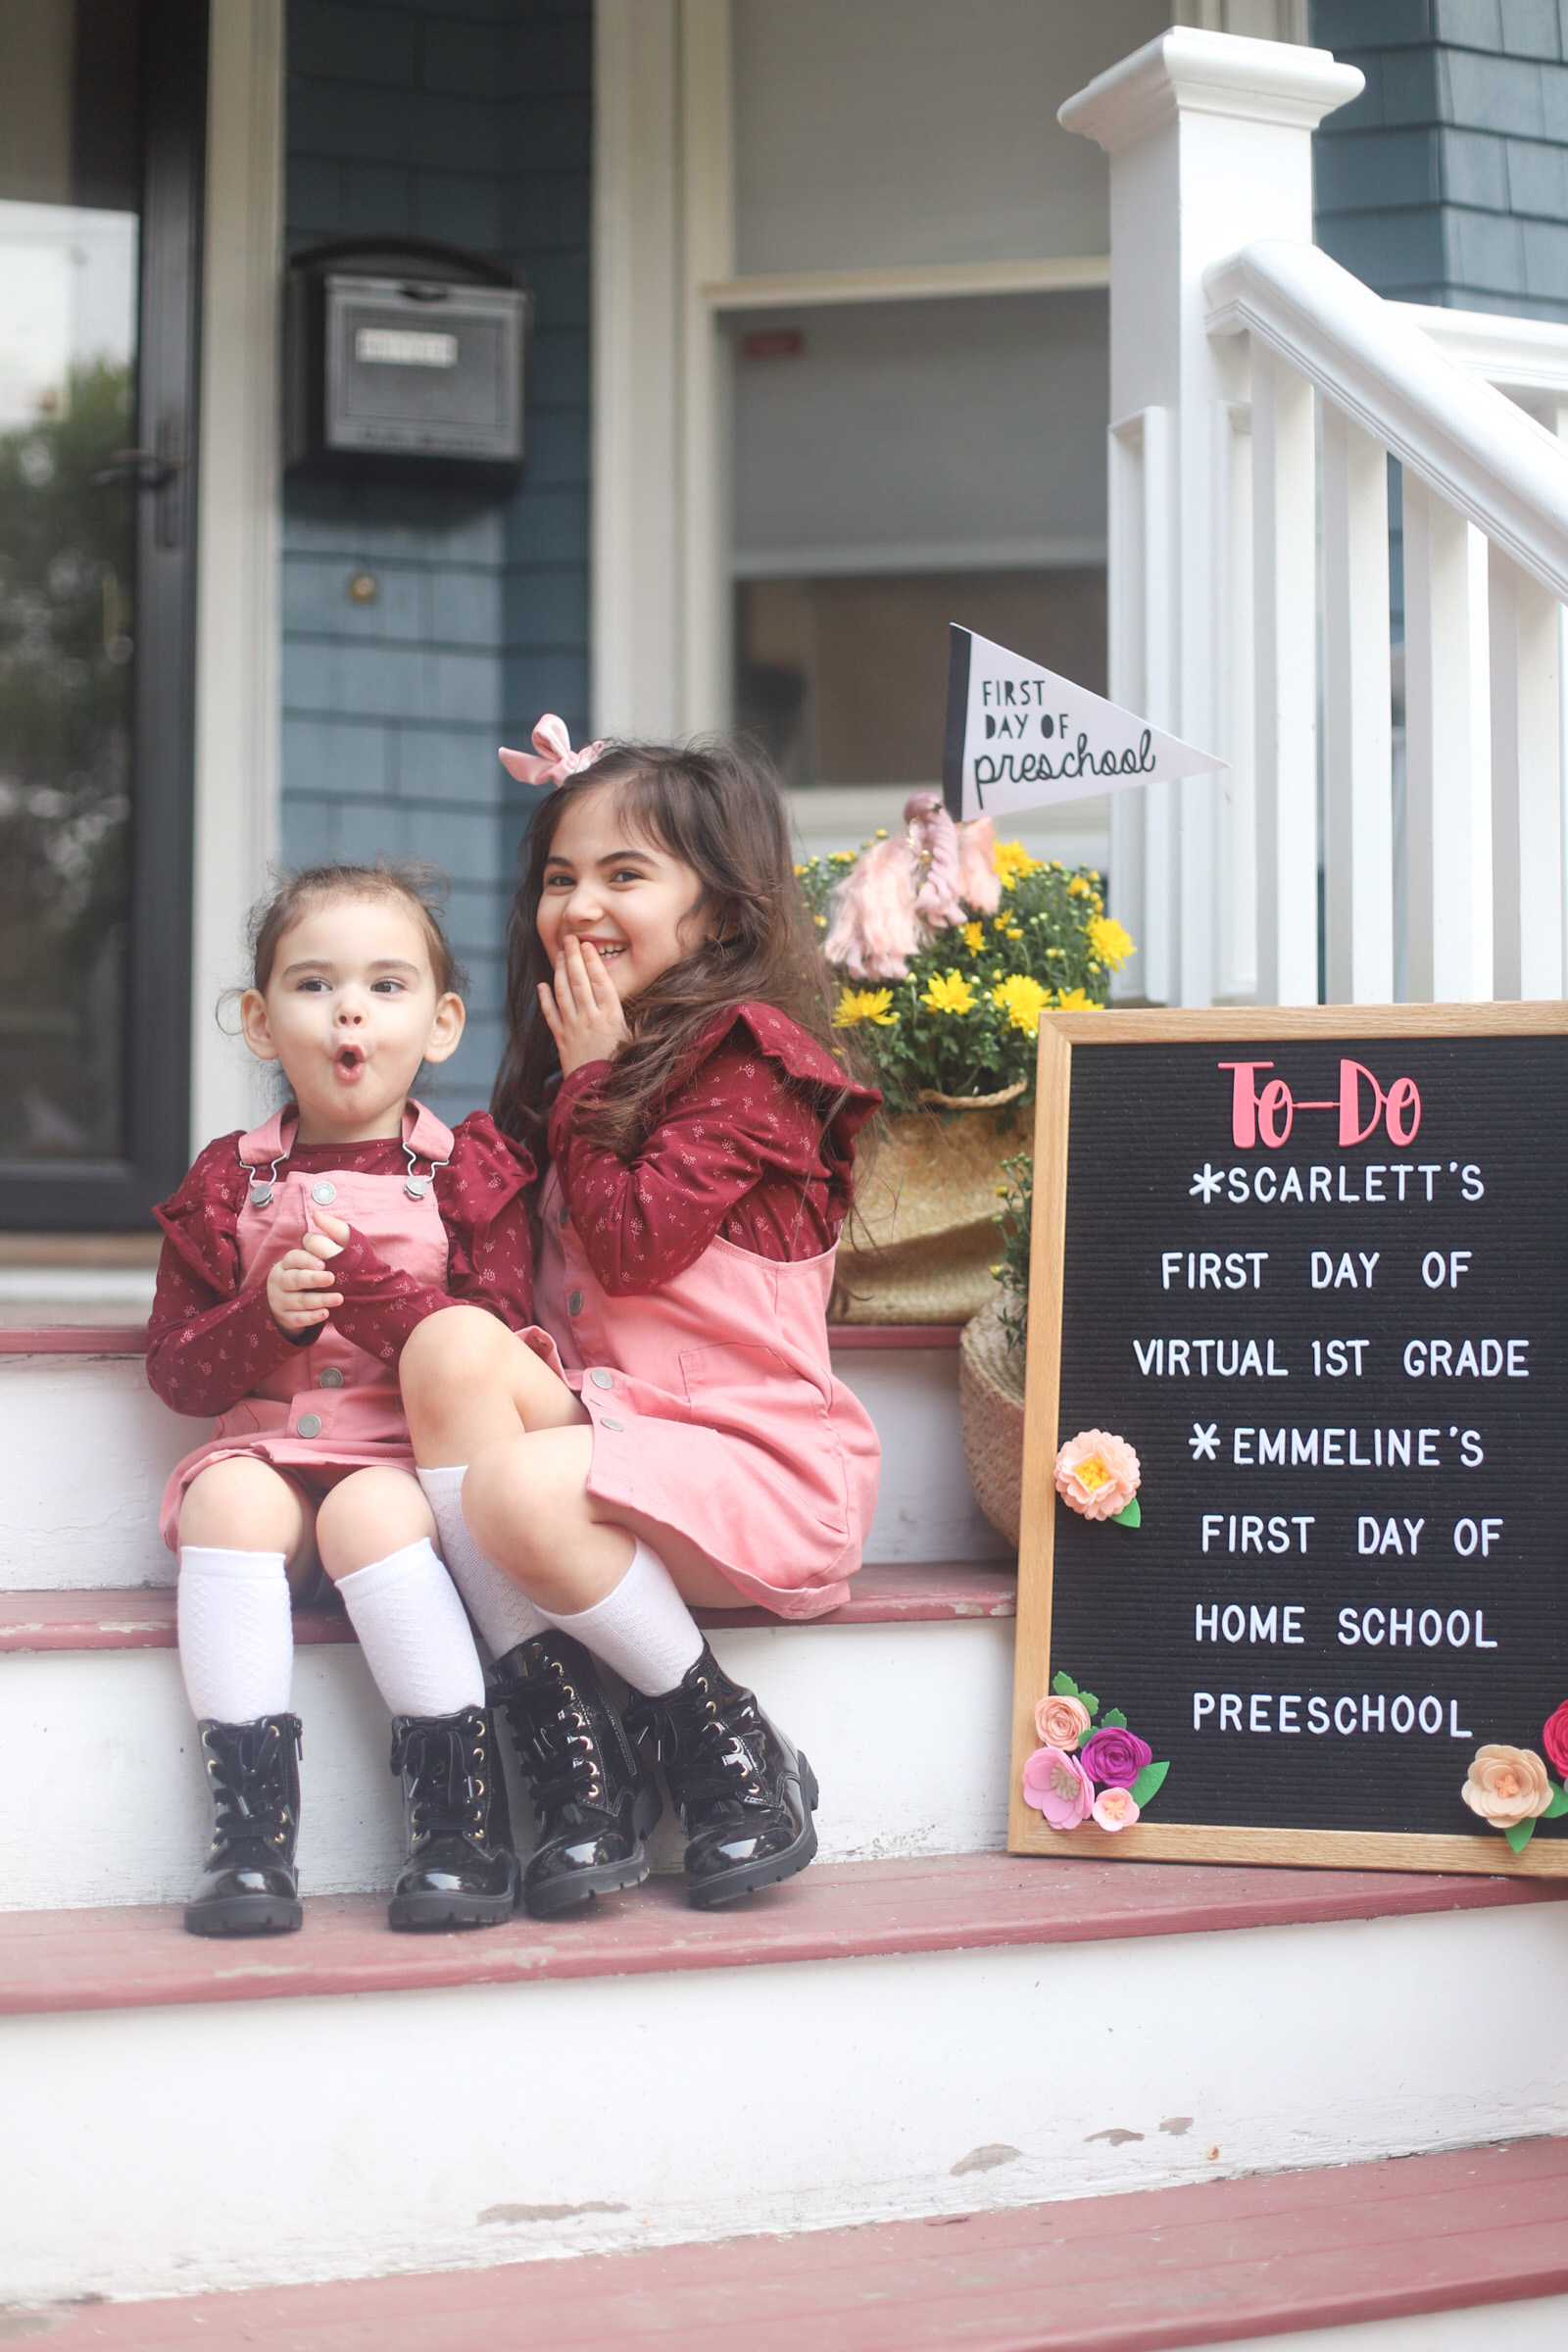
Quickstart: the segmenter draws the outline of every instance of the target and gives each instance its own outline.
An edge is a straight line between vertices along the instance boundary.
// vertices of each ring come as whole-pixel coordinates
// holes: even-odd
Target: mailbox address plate
[[[329,273],[324,279],[325,449],[519,466],[524,452],[524,362],[529,295],[510,288]]]

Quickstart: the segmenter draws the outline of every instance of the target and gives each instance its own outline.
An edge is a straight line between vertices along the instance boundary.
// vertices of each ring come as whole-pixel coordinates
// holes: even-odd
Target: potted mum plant
[[[1021,1512],[1027,1314],[1032,1206],[1032,1157],[1021,1152],[1003,1161],[1002,1211],[996,1222],[1002,1236],[1001,1254],[993,1266],[996,1295],[965,1326],[959,1349],[960,1429],[966,1463],[977,1501],[990,1523],[1012,1544],[1018,1544]]]
[[[836,1026],[855,1031],[885,1097],[885,1135],[839,1253],[849,1321],[964,1323],[992,1298],[996,1200],[1004,1155],[1029,1146],[1040,1014],[1050,1007],[1092,1009],[1105,1004],[1111,974],[1133,950],[1128,933],[1106,913],[1099,872],[1035,858],[1016,842],[998,843],[989,820],[956,826],[936,793],[924,792],[906,805],[907,830],[796,869],[839,986]]]

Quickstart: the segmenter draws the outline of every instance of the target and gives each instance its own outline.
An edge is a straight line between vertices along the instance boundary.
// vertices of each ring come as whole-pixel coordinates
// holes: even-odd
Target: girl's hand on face
[[[332,1277],[308,1248],[290,1250],[273,1264],[268,1276],[266,1296],[274,1322],[285,1337],[295,1338],[327,1320],[328,1311],[344,1301],[332,1289]]]
[[[540,983],[539,995],[543,1015],[558,1045],[564,1074],[568,1075],[581,1066],[611,1057],[629,1033],[621,1005],[597,948],[568,934],[557,962],[554,988]]]

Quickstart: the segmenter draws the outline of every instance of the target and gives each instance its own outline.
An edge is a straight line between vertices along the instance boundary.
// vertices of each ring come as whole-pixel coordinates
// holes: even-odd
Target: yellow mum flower
[[[1091,884],[1080,875],[1074,875],[1068,883],[1068,895],[1075,897],[1086,897],[1091,895]]]
[[[1018,879],[1039,869],[1042,862],[1032,858],[1018,841],[997,844],[994,858],[994,866],[1004,890],[1011,890]]]
[[[891,989],[865,990],[851,990],[846,988],[842,993],[833,1017],[833,1027],[840,1029],[852,1028],[866,1020],[881,1026],[895,1025],[900,1015],[891,1010],[892,993]]]
[[[961,926],[961,934],[971,953],[979,954],[984,940],[983,926],[977,921],[971,921]]]
[[[1099,959],[1117,971],[1134,951],[1134,941],[1119,922],[1102,914],[1092,915],[1087,927],[1089,940]]]
[[[976,1001],[966,978],[955,968],[946,975],[933,974],[919,1003],[928,1010],[964,1014],[974,1009]]]
[[[1021,941],[1024,935],[1021,928],[1013,927],[1008,927],[1004,935],[1008,939],[1014,941]]]
[[[1051,992],[1029,975],[1013,975],[991,991],[993,1001],[1006,1012],[1010,1025],[1029,1036],[1037,1036],[1041,1011],[1051,1004]]]
[[[1081,987],[1068,992],[1059,993],[1056,1000],[1058,1009],[1073,1010],[1101,1009]]]

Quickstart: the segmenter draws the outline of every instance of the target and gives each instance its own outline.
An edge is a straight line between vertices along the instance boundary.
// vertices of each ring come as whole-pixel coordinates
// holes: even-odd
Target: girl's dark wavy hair
[[[629,833],[690,866],[701,886],[689,952],[624,1007],[630,1035],[614,1054],[612,1085],[581,1104],[577,1126],[586,1139],[625,1159],[640,1151],[672,1085],[685,1074],[702,1034],[717,1013],[743,1001],[769,1004],[786,1013],[839,1060],[848,1081],[863,1075],[852,1045],[832,1028],[833,984],[794,874],[788,812],[779,783],[764,756],[753,748],[711,743],[690,747],[616,741],[546,799],[523,845],[526,866],[508,917],[506,940],[508,1040],[492,1101],[492,1114],[503,1131],[528,1144],[542,1160],[552,1080],[560,1068],[558,1049],[539,1008],[538,986],[554,977],[536,928],[546,867],[560,824],[571,807],[591,792],[611,790]]]

